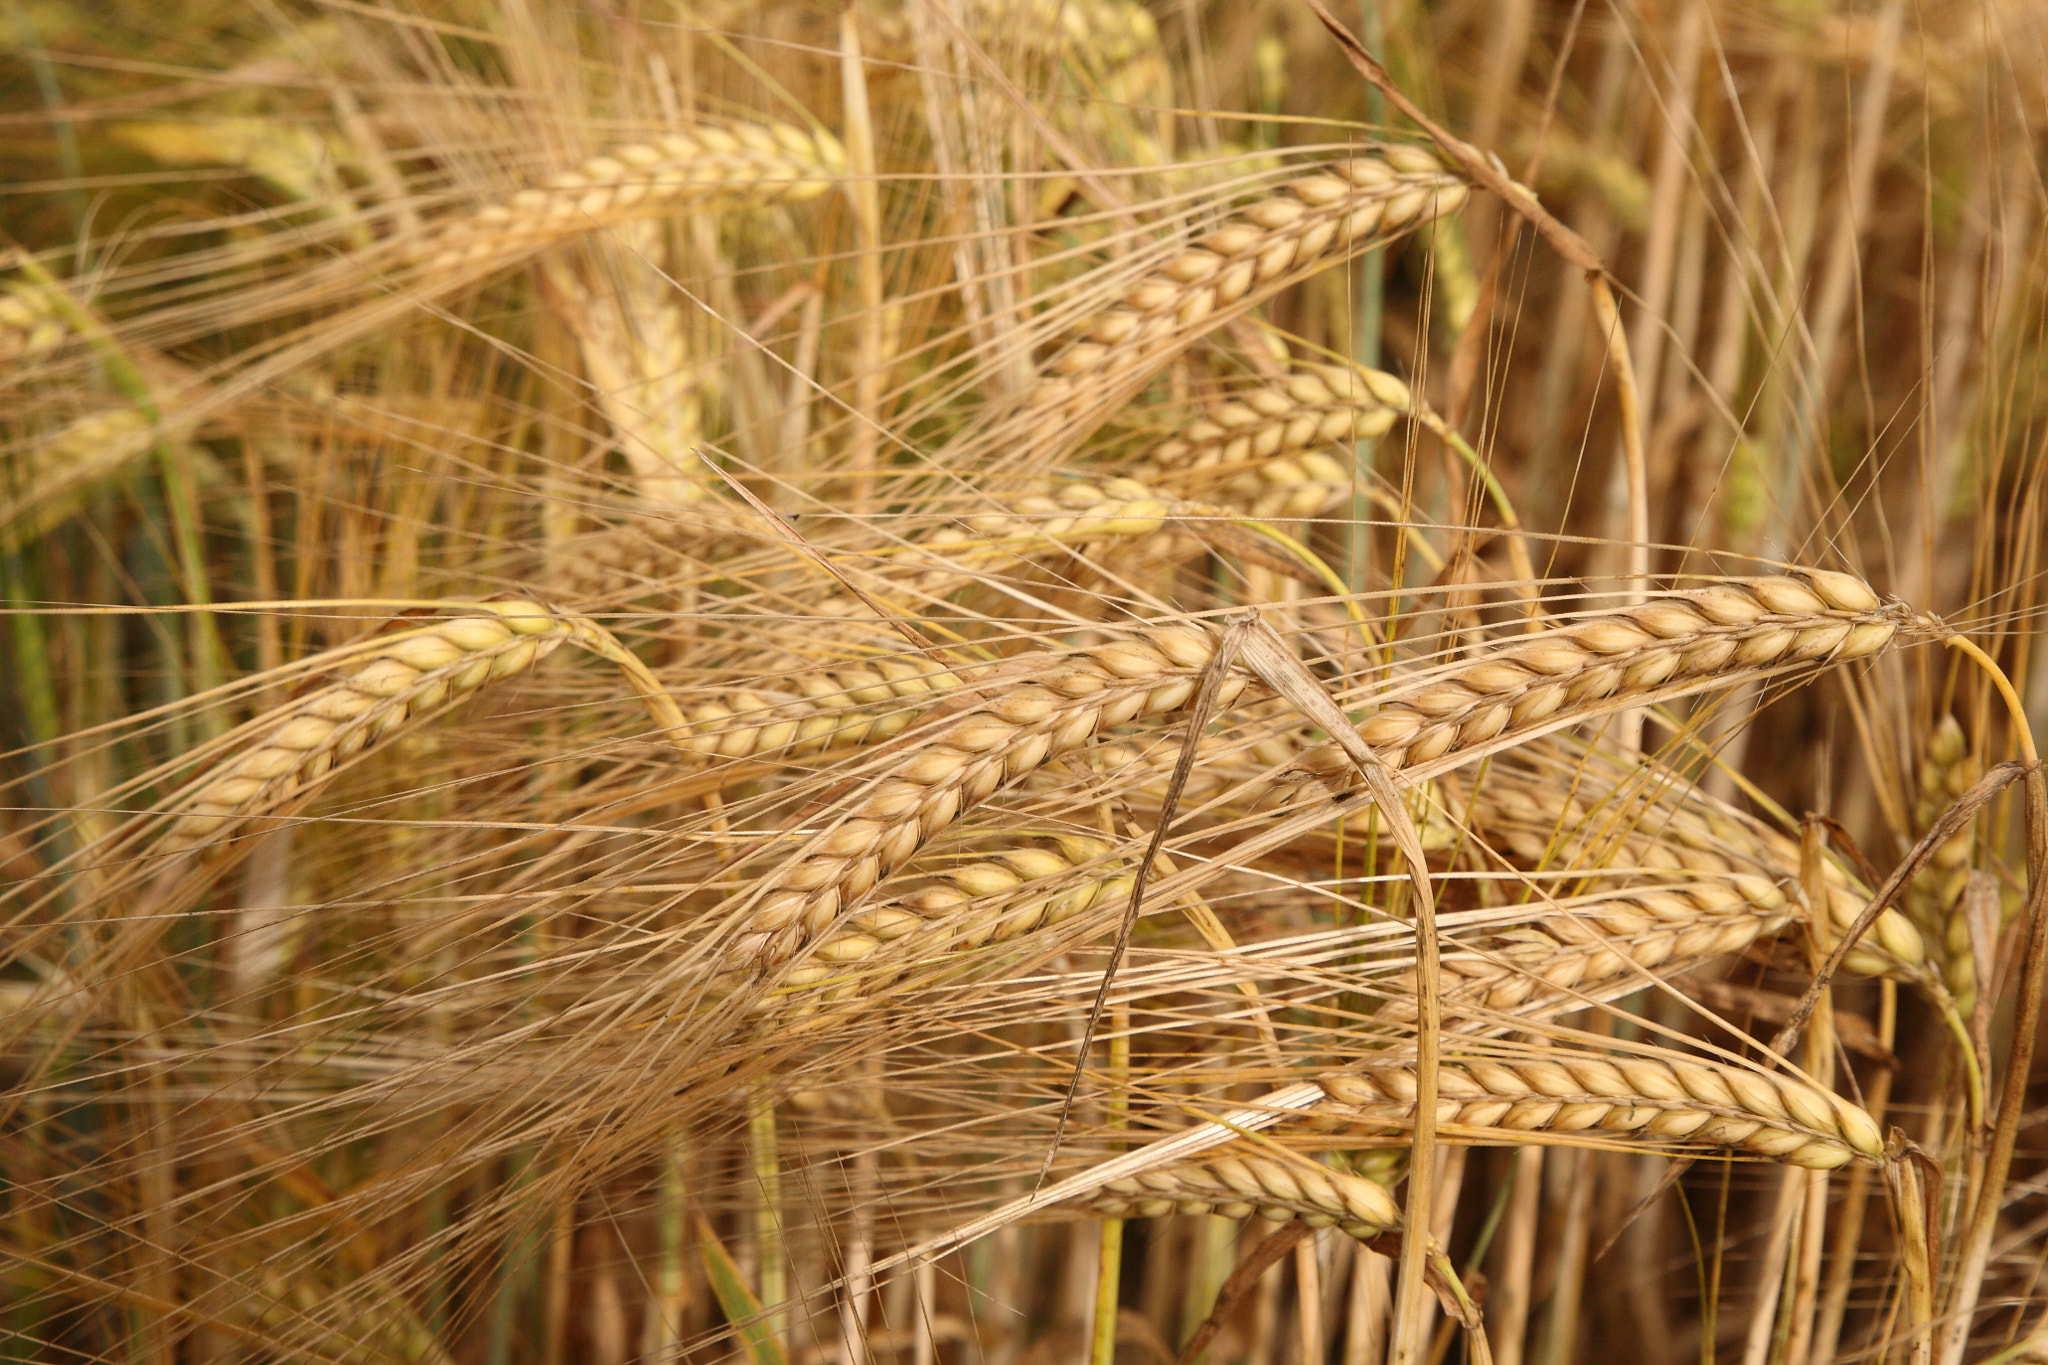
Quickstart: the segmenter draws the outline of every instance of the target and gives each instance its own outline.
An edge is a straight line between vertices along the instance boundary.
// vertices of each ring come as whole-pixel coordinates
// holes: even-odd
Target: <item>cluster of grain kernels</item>
[[[0,289],[0,365],[13,365],[48,354],[65,342],[72,332],[48,290],[28,284],[12,284]],[[1,383],[12,376],[0,376]]]
[[[808,959],[785,974],[783,982],[798,989],[824,987],[823,1000],[868,993],[875,987],[870,976],[847,977],[848,966],[869,961],[886,944],[915,937],[920,962],[931,962],[930,952],[955,952],[1013,939],[1066,922],[1099,904],[1114,904],[1129,894],[1134,874],[1116,866],[1076,880],[1075,868],[1107,857],[1112,847],[1105,841],[1061,833],[1048,836],[1058,850],[1025,845],[996,851],[979,860],[927,872],[933,884],[849,914],[809,951]]]
[[[978,512],[962,517],[959,524],[942,527],[918,542],[918,560],[940,559],[909,582],[913,590],[932,595],[944,594],[968,580],[973,565],[996,558],[1027,559],[1057,546],[1150,537],[1168,526],[1169,519],[1186,508],[1161,498],[1155,490],[1131,478],[1115,477],[1097,483],[1075,482],[1063,486],[1056,495],[1028,494],[1006,502],[1001,510]]]
[[[1109,1217],[1157,1217],[1172,1214],[1213,1214],[1230,1218],[1258,1217],[1275,1223],[1299,1219],[1314,1228],[1334,1227],[1353,1237],[1369,1240],[1400,1224],[1400,1209],[1388,1192],[1372,1181],[1306,1162],[1285,1162],[1255,1151],[1240,1155],[1216,1155],[1110,1182],[1100,1192],[1075,1202],[1093,1214]]]
[[[1256,517],[1314,517],[1351,497],[1355,472],[1348,461],[1336,458],[1317,447],[1344,446],[1383,435],[1413,404],[1409,388],[1395,376],[1357,366],[1302,364],[1288,377],[1245,391],[1213,405],[1169,440],[1147,451],[1134,471],[1142,477],[1179,481],[1208,469],[1224,472],[1223,495],[1240,502]]]
[[[701,125],[645,143],[622,146],[446,226],[437,235],[427,258],[428,267],[456,269],[493,262],[507,252],[589,229],[623,216],[666,212],[679,202],[716,198],[745,204],[814,198],[828,190],[847,168],[843,149],[828,133],[804,131],[781,123],[733,122]]]
[[[1024,776],[1054,756],[1082,746],[1108,727],[1177,710],[1188,702],[1216,647],[1213,636],[1191,627],[1165,627],[1071,655],[1050,657],[1028,681],[1004,683],[992,698],[940,727],[864,789],[830,830],[810,843],[800,856],[764,878],[765,888],[748,912],[752,929],[736,947],[741,954],[782,961],[818,939],[846,912],[857,907],[881,878],[903,866],[921,846],[1004,783]],[[1245,679],[1229,674],[1221,681],[1220,700],[1225,706],[1244,690]]]
[[[561,297],[558,311],[576,337],[586,377],[629,465],[640,502],[648,508],[697,507],[713,492],[697,451],[703,439],[699,365],[692,362],[685,324],[686,304],[659,265],[664,258],[659,224],[641,221],[620,225],[591,247],[599,264],[589,267],[596,280],[588,284],[576,261],[549,260],[546,273]]]
[[[1842,662],[1875,654],[1894,638],[1900,623],[1865,585],[1845,574],[1809,570],[1803,575],[1735,582],[1655,598],[1645,603],[1540,633],[1490,642],[1472,660],[1433,671],[1424,679],[1398,689],[1358,730],[1389,768],[1412,767],[1525,730],[1538,731],[1574,714],[1613,709],[1631,696],[1690,681],[1703,686],[1729,684],[1762,671],[1800,663]],[[1304,756],[1302,770],[1274,791],[1269,802],[1289,801],[1301,788],[1349,771],[1349,760],[1333,746]]]
[[[1149,367],[1210,326],[1214,315],[1318,265],[1329,251],[1412,228],[1462,205],[1468,188],[1429,153],[1416,148],[1388,146],[1361,157],[1333,163],[1287,184],[1285,193],[1242,208],[1228,222],[1130,288],[1119,305],[1096,318],[1085,338],[1062,350],[1030,398],[1036,407],[1092,406],[1105,388]]]
[[[1443,953],[1441,988],[1446,1017],[1471,1009],[1526,1020],[1580,1008],[1589,999],[1603,999],[1648,985],[1644,969],[1667,977],[1741,950],[1783,928],[1795,915],[1791,902],[1773,882],[1759,876],[1738,874],[1663,888],[1627,888],[1532,909],[1532,923],[1488,936],[1481,950]],[[1419,1016],[1415,1002],[1416,974],[1412,968],[1401,974],[1380,1016],[1410,1023]],[[1490,1022],[1482,1018],[1468,1021],[1484,1028]]]
[[[1831,1170],[1862,1156],[1877,1161],[1885,1155],[1884,1135],[1866,1112],[1843,1098],[1796,1080],[1698,1060],[1562,1053],[1550,1058],[1507,1061],[1468,1060],[1439,1067],[1437,1113],[1439,1124],[1507,1132],[1592,1131],[1736,1148],[1799,1166]],[[1313,1111],[1310,1124],[1327,1129],[1376,1119],[1412,1120],[1417,1091],[1414,1067],[1391,1065],[1330,1073],[1317,1079],[1329,1099]]]
[[[1976,989],[1976,964],[1969,920],[1962,904],[1975,853],[1975,821],[1971,821],[1938,848],[1917,877],[1905,887],[1901,898],[1908,915],[1937,947],[1942,976],[1966,1018],[1973,1007]],[[1918,777],[1914,814],[1915,834],[1927,831],[1982,776],[1982,766],[1955,716],[1944,715],[1924,745]]]
[[[522,672],[570,636],[570,622],[530,603],[506,603],[492,615],[453,619],[391,636],[333,681],[272,711],[228,738],[235,747],[214,771],[172,798],[169,809],[176,815],[160,845],[169,852],[224,838],[240,820],[274,810],[304,792],[339,762],[401,729],[411,718],[494,680]]]
[[[1727,878],[1733,887],[1776,887],[1807,911],[1798,844],[1755,819],[1687,789],[1679,777],[1639,765],[1626,779],[1599,768],[1560,768],[1531,775],[1504,768],[1489,775],[1470,803],[1473,827],[1484,837],[1504,846],[1531,869],[1578,870],[1603,877],[1682,872],[1702,878]],[[1923,980],[1926,946],[1918,929],[1898,910],[1886,910],[1844,960],[1845,969],[1863,975]],[[1823,857],[1820,868],[1825,890],[1821,938],[1826,948],[1860,916],[1870,897],[1833,858]]]
[[[789,679],[801,696],[798,700],[749,689],[735,689],[683,707],[691,726],[683,746],[712,758],[741,759],[773,754],[804,755],[831,748],[877,742],[897,735],[942,696],[963,686],[959,678],[922,655],[880,656]]]

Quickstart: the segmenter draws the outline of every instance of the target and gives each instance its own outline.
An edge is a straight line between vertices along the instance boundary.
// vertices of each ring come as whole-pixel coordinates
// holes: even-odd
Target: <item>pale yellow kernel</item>
[[[1812,589],[1795,579],[1787,577],[1772,577],[1752,581],[1748,586],[1752,594],[1771,612],[1784,615],[1811,615],[1826,610],[1826,603]]]

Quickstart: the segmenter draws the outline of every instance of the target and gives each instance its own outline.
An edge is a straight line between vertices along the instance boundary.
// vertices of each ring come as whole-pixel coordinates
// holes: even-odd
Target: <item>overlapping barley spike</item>
[[[1010,680],[981,683],[984,703],[935,727],[841,807],[842,814],[794,858],[762,878],[763,889],[741,903],[747,926],[732,948],[735,956],[772,962],[787,960],[821,937],[843,913],[859,906],[882,877],[905,865],[918,849],[1006,782],[1022,777],[1053,757],[1085,745],[1106,728],[1179,710],[1193,697],[1198,677],[1214,656],[1215,637],[1197,628],[1170,626],[1134,632],[1122,640],[1076,653],[1019,661]],[[1248,685],[1242,676],[1226,675],[1221,681],[1220,704],[1229,705]]]
[[[925,884],[851,913],[781,977],[782,984],[806,1000],[829,1002],[876,994],[899,977],[902,970],[990,944],[1011,942],[1070,921],[1097,905],[1114,904],[1129,893],[1134,876],[1128,867],[1106,866],[1078,876],[1076,870],[1107,858],[1114,849],[1108,841],[1061,831],[1045,836],[1054,847],[1022,844],[990,851],[976,860],[919,872]]]
[[[1736,1148],[1798,1166],[1831,1170],[1861,1157],[1874,1162],[1885,1158],[1885,1136],[1871,1116],[1846,1099],[1798,1080],[1697,1059],[1561,1052],[1549,1056],[1494,1060],[1470,1059],[1442,1064],[1438,1071],[1437,1116],[1443,1135],[1485,1141],[1489,1129],[1506,1141],[1524,1132],[1596,1132],[1605,1139],[1638,1136],[1659,1141]],[[1417,1076],[1412,1064],[1367,1065],[1317,1077],[1327,1099],[1310,1110],[1307,1125],[1324,1130],[1413,1120]]]
[[[1808,569],[1796,575],[1722,582],[1706,588],[1660,595],[1640,604],[1534,634],[1486,644],[1471,658],[1426,672],[1413,682],[1399,684],[1358,731],[1390,769],[1440,771],[1440,761],[1476,746],[1508,747],[1519,733],[1533,735],[1557,728],[1560,718],[1778,674],[1802,666],[1818,666],[1869,657],[1890,644],[1906,618],[1902,609],[1885,607],[1866,585],[1846,574]],[[1292,780],[1275,791],[1276,801],[1303,785],[1348,774],[1350,761],[1332,746],[1307,753]]]
[[[1603,880],[1685,877],[1724,882],[1773,917],[1783,910],[1811,923],[1824,950],[1855,922],[1871,896],[1834,858],[1822,858],[1825,905],[1807,905],[1798,844],[1766,823],[1692,788],[1682,777],[1644,759],[1623,767],[1606,755],[1590,754],[1576,761],[1540,746],[1524,754],[1535,766],[1504,765],[1493,772],[1471,799],[1472,826],[1532,868],[1585,872]],[[1843,962],[1854,973],[1929,983],[1926,943],[1911,921],[1896,910],[1886,910]]]
[[[830,749],[880,742],[895,736],[948,695],[965,685],[957,676],[923,655],[878,655],[790,678],[796,697],[759,688],[734,688],[689,701],[682,708],[688,721],[683,746],[707,758],[746,759],[775,755],[803,756]]]
[[[1142,455],[1131,474],[1167,489],[1202,481],[1205,476],[1224,479],[1219,495],[1242,503],[1255,517],[1316,517],[1352,496],[1353,469],[1317,447],[1346,446],[1383,435],[1399,417],[1419,409],[1407,385],[1391,374],[1354,365],[1297,363],[1290,375],[1249,388],[1208,406],[1203,415]]]
[[[472,614],[421,625],[339,651],[331,680],[271,710],[224,736],[215,747],[225,755],[212,770],[174,793],[162,806],[168,823],[155,843],[156,852],[172,853],[219,845],[250,820],[283,813],[308,801],[337,764],[405,729],[415,719],[490,683],[522,673],[567,641],[614,661],[626,671],[663,730],[679,731],[683,719],[645,670],[601,626],[526,600],[464,605]]]
[[[615,239],[588,244],[601,266],[585,274],[564,261],[549,261],[547,273],[559,312],[575,335],[587,380],[630,468],[640,502],[649,509],[696,506],[711,496],[696,452],[702,438],[699,384],[684,328],[684,305],[658,267],[662,254],[657,225],[643,221],[620,225]]]
[[[1648,701],[1876,653],[1895,637],[1902,613],[1883,607],[1865,585],[1845,575],[1814,571],[1803,576],[1724,583],[1487,647],[1481,657],[1403,685],[1360,730],[1409,784],[1573,720]],[[1192,627],[1165,627],[1087,651],[1086,657],[1011,661],[1022,681],[995,685],[989,702],[933,731],[908,758],[900,759],[794,860],[765,878],[766,891],[749,899],[738,952],[780,962],[800,951],[968,806],[1113,726],[1178,710],[1192,697],[1197,676],[1213,656],[1215,637]],[[1349,760],[1310,754],[1279,798],[1349,779]],[[1243,694],[1248,678],[1226,672],[1218,705],[1227,707]]]
[[[136,408],[119,406],[75,417],[27,446],[0,453],[12,466],[0,491],[0,549],[13,550],[69,517],[85,493],[136,456],[149,449],[155,441],[150,420]]]
[[[1976,847],[1975,822],[1966,824],[1934,853],[1929,862],[1902,893],[1903,908],[1935,948],[1940,972],[1963,1017],[1967,1018],[1974,1006],[1977,988],[1976,965],[1969,922],[1961,907]],[[1930,828],[1981,775],[1982,765],[1955,716],[1945,714],[1927,740],[1921,757],[1913,815],[1916,834]]]
[[[1054,1207],[1053,1212],[1081,1212],[1100,1217],[1158,1217],[1173,1214],[1213,1214],[1230,1218],[1258,1217],[1276,1223],[1298,1219],[1314,1228],[1335,1228],[1362,1241],[1373,1239],[1400,1225],[1400,1208],[1390,1194],[1377,1183],[1309,1161],[1281,1161],[1262,1149],[1248,1145],[1224,1149],[1196,1160],[1112,1181],[1100,1191]]]
[[[1647,983],[1646,970],[1668,978],[1737,952],[1784,929],[1796,917],[1796,907],[1775,883],[1758,876],[1736,874],[1661,887],[1629,887],[1559,900],[1535,910],[1526,924],[1490,934],[1471,950],[1447,950],[1441,956],[1443,1016],[1468,1035],[1505,1026],[1492,1015],[1530,1022],[1638,990]],[[1411,968],[1396,979],[1380,1017],[1399,1022],[1414,1022],[1416,974]]]
[[[1171,498],[1135,480],[1117,476],[1098,482],[1074,481],[1061,485],[1056,493],[1032,492],[989,499],[989,505],[941,526],[911,544],[876,553],[866,565],[888,585],[877,589],[916,609],[987,574],[1024,567],[1063,547],[1154,537],[1181,519],[1228,520],[1230,510]],[[698,502],[688,524],[637,524],[580,538],[563,557],[557,578],[578,596],[610,596],[640,592],[706,550],[707,522],[714,526],[720,509]],[[817,614],[872,617],[871,609],[851,596],[835,594],[816,606]]]
[[[1104,412],[1133,385],[1214,326],[1296,280],[1460,207],[1469,193],[1466,184],[1420,147],[1388,146],[1369,148],[1364,155],[1320,166],[1287,184],[1286,192],[1252,204],[1126,290],[1120,303],[1096,317],[1084,336],[1060,350],[1026,401],[1034,413],[1073,416]]]
[[[553,241],[634,218],[665,215],[684,203],[750,207],[811,199],[825,193],[846,170],[845,150],[828,132],[801,130],[786,124],[733,121],[705,121],[650,142],[623,145],[495,204],[452,221],[435,231],[420,253],[428,271],[463,273],[496,266]]]

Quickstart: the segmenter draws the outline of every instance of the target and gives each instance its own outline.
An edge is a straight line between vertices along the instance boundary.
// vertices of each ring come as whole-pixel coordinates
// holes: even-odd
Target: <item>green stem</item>
[[[758,1258],[757,1284],[760,1300],[766,1312],[765,1328],[776,1342],[784,1340],[787,1322],[787,1270],[782,1219],[782,1188],[774,1101],[763,1094],[750,1111],[748,1123],[749,1153],[754,1172],[758,1203],[754,1218]]]

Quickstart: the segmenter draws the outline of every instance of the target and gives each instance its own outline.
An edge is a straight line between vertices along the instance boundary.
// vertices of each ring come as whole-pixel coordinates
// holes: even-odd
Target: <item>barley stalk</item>
[[[572,235],[635,218],[667,215],[686,202],[745,207],[816,198],[846,172],[845,154],[837,141],[823,131],[805,132],[783,123],[704,122],[647,143],[623,145],[493,205],[442,226],[421,250],[429,271],[469,272]]]
[[[1885,1136],[1868,1114],[1847,1100],[1798,1080],[1695,1059],[1562,1052],[1550,1057],[1513,1060],[1464,1060],[1439,1066],[1437,1116],[1440,1127],[1470,1129],[1475,1136],[1529,1132],[1597,1132],[1604,1137],[1636,1135],[1659,1140],[1732,1147],[1811,1169],[1833,1169],[1861,1157],[1877,1163],[1885,1157]],[[1317,1078],[1327,1100],[1309,1110],[1309,1125],[1329,1131],[1351,1125],[1413,1120],[1417,1073],[1412,1065],[1365,1065]]]
[[[1060,414],[1072,418],[1100,411],[1202,333],[1295,280],[1461,206],[1469,190],[1426,150],[1384,145],[1352,159],[1327,164],[1289,183],[1285,192],[1239,209],[1230,220],[1128,288],[1120,303],[1096,317],[1084,337],[1065,346],[1027,398],[1028,407],[1040,415]]]
[[[1254,1216],[1276,1223],[1299,1219],[1315,1229],[1334,1227],[1355,1239],[1371,1240],[1400,1224],[1400,1207],[1380,1184],[1307,1161],[1283,1162],[1255,1147],[1235,1151],[1226,1149],[1185,1164],[1170,1166],[1111,1181],[1097,1192],[1054,1207],[1054,1211],[1071,1210],[1102,1217],[1158,1217],[1173,1214],[1209,1214],[1238,1219]]]

